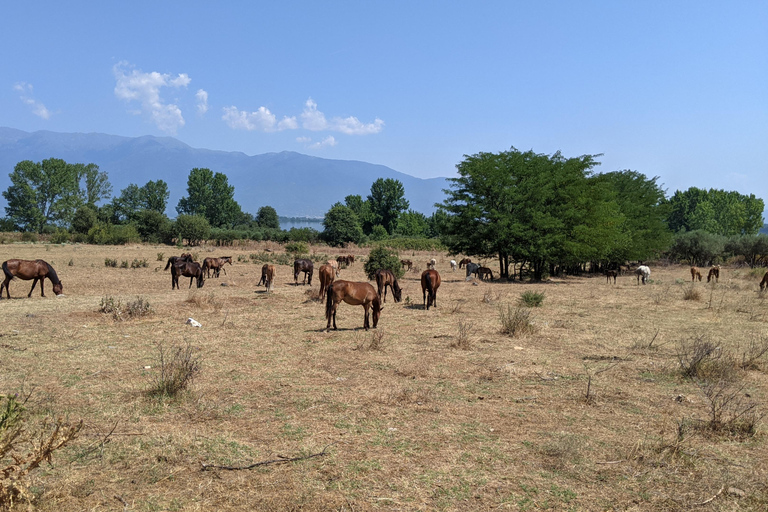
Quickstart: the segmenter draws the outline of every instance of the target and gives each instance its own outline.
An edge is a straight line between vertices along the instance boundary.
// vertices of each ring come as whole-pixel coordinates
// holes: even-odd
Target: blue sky
[[[628,169],[658,177],[669,193],[692,186],[750,192],[768,201],[768,1],[747,2],[668,1],[404,2],[174,2],[5,2],[0,19],[0,125],[27,131],[96,132],[127,136],[171,135],[192,146],[255,154],[288,150],[328,158],[368,161],[419,177],[452,176],[463,155],[516,148],[550,154],[559,150],[566,156],[602,153],[600,172]]]

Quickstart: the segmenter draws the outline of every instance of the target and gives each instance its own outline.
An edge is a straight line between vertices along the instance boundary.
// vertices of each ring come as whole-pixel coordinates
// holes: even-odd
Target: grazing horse
[[[473,274],[477,275],[478,274],[478,270],[481,266],[475,263],[470,262],[466,264],[466,277],[468,278]]]
[[[202,265],[203,271],[207,272],[207,277],[210,277],[211,270],[215,271],[214,272],[214,276],[218,278],[222,269],[226,276],[226,271],[223,264],[228,263],[232,265],[232,256],[225,256],[227,257],[211,258],[205,258]]]
[[[179,276],[190,277],[190,284],[188,288],[191,288],[193,279],[197,279],[196,288],[202,288],[204,284],[204,275],[202,267],[199,263],[191,261],[178,261],[171,266],[172,284],[172,288],[180,289],[178,282]]]
[[[320,290],[320,300],[322,301],[325,297],[327,291],[330,286],[333,282],[335,278],[335,274],[334,269],[330,264],[326,264],[319,267]]]
[[[432,258],[427,264],[427,269],[435,269],[437,263],[435,258]]]
[[[487,276],[492,282],[493,278],[493,273],[491,269],[490,268],[481,266],[477,268],[477,272],[476,272],[479,279],[482,280]]]
[[[702,275],[698,268],[696,267],[691,267],[690,270],[691,275],[692,279],[692,282],[696,282],[695,281],[697,277],[699,282],[702,280]]]
[[[461,268],[465,265],[466,265],[473,262],[471,260],[470,258],[464,258],[459,261],[459,268]]]
[[[296,285],[298,284],[297,279],[300,272],[304,272],[304,277],[303,284],[308,283],[311,287],[312,275],[313,277],[314,266],[312,261],[308,259],[296,259],[294,262],[294,280]]]
[[[452,271],[455,272],[457,267],[457,262],[454,260],[450,260],[450,263]]]
[[[768,288],[768,272],[766,272],[761,281],[759,285],[760,286],[760,290],[761,292],[765,289],[763,288]]]
[[[403,268],[407,268],[410,271],[412,267],[413,264],[411,260],[405,259],[404,260],[400,260],[400,262]]]
[[[605,273],[607,280],[608,284],[609,283],[611,282],[611,278],[613,278],[613,283],[616,284],[616,280],[618,272],[617,270],[606,270]]]
[[[17,277],[24,280],[34,279],[28,297],[30,297],[38,281],[40,281],[41,292],[41,296],[45,298],[44,289],[44,281],[46,277],[50,279],[53,285],[53,290],[56,296],[63,294],[63,286],[52,266],[43,260],[39,259],[35,260],[29,260],[11,259],[3,262],[2,267],[5,278],[0,287],[0,298],[2,298],[2,289],[5,288],[8,299],[10,299],[9,288],[9,284],[11,280]]]
[[[337,256],[336,261],[340,268],[341,268],[342,264],[345,267],[349,265],[349,261],[347,256],[339,255],[341,256]]]
[[[708,283],[714,277],[716,282],[719,281],[720,266],[718,265],[713,265],[709,270],[707,281]]]
[[[274,265],[264,264],[262,267],[262,272],[260,281],[256,284],[259,286],[264,283],[268,294],[273,284],[275,273],[275,269]]]
[[[644,286],[649,278],[650,278],[651,272],[649,267],[644,265],[640,265],[635,271],[636,276],[638,285],[640,284],[641,278]]]
[[[423,295],[423,303],[428,311],[430,306],[436,307],[436,293],[441,283],[441,279],[439,273],[435,270],[425,270],[421,276],[421,283]]]
[[[352,305],[362,305],[365,311],[364,322],[364,329],[368,330],[370,326],[369,315],[369,310],[372,309],[373,315],[373,328],[377,327],[378,322],[382,309],[380,299],[373,286],[366,282],[354,282],[339,280],[331,284],[327,290],[326,309],[325,314],[328,322],[325,330],[330,330],[331,320],[333,321],[333,328],[337,330],[336,319],[336,311],[339,304],[342,301]]]
[[[389,286],[392,292],[395,302],[400,302],[402,294],[402,290],[399,285],[395,276],[390,270],[384,269],[380,269],[375,272],[375,277],[377,284],[377,292],[383,303],[387,302],[386,301],[387,286]]]

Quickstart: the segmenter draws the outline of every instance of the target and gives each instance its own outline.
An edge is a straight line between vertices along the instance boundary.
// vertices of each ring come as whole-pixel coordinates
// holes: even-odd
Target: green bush
[[[87,237],[88,242],[92,244],[107,245],[122,245],[139,241],[140,237],[134,226],[130,225],[112,225],[99,222],[89,230]]]
[[[535,292],[530,290],[521,294],[519,301],[520,305],[528,307],[539,307],[542,305],[545,295],[543,292]]]
[[[402,278],[404,273],[398,253],[385,247],[378,246],[372,249],[367,260],[364,265],[364,270],[367,276],[371,280],[375,278],[375,272],[380,269],[384,269],[392,271],[397,278]]]
[[[211,231],[211,227],[208,221],[205,217],[198,215],[178,215],[175,224],[175,230],[181,240],[186,239],[190,245],[197,245],[203,241],[208,239]]]
[[[50,242],[56,244],[61,244],[69,242],[70,237],[69,233],[65,230],[61,228],[56,230],[51,237]]]
[[[36,233],[32,232],[23,232],[21,238],[22,242],[29,242],[36,243],[38,240],[38,236]]]
[[[291,242],[285,245],[285,252],[294,255],[300,255],[309,253],[309,247],[306,243],[302,242]]]

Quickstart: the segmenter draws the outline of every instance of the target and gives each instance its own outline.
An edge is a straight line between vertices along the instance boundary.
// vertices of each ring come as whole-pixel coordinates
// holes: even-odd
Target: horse
[[[617,270],[606,270],[605,273],[607,280],[608,284],[609,283],[611,282],[611,278],[613,278],[613,283],[616,284],[616,280],[618,272]]]
[[[478,267],[477,272],[476,272],[479,279],[483,280],[487,275],[492,282],[493,279],[493,273],[491,269],[490,268],[481,266],[482,267]]]
[[[2,289],[5,288],[8,299],[10,299],[9,288],[10,281],[16,277],[25,280],[33,279],[33,283],[27,298],[30,297],[38,281],[40,280],[41,296],[45,298],[44,289],[44,281],[46,277],[52,281],[54,294],[58,296],[63,294],[63,288],[62,283],[59,279],[56,272],[50,264],[41,259],[33,260],[10,259],[2,263],[2,267],[5,278],[2,284],[0,284],[0,300],[2,297]]]
[[[202,268],[204,272],[207,272],[207,277],[210,277],[211,270],[215,271],[214,272],[214,276],[218,278],[221,270],[224,270],[226,276],[226,271],[223,264],[228,263],[232,266],[232,257],[226,256],[227,257],[211,258],[205,258],[203,262]]]
[[[331,266],[334,269],[336,278],[337,277],[339,277],[340,273],[339,263],[335,260],[330,259],[328,260],[327,260],[326,264]]]
[[[319,267],[320,291],[320,300],[322,301],[325,297],[328,288],[333,282],[335,278],[335,274],[334,269],[330,264],[326,264]]]
[[[390,270],[384,269],[380,269],[375,272],[375,277],[377,284],[377,292],[383,303],[387,302],[386,301],[387,286],[389,286],[392,292],[395,302],[400,302],[402,295],[402,290],[399,285],[395,276]]]
[[[450,263],[452,271],[455,272],[457,267],[457,262],[454,260],[450,260]]]
[[[366,282],[354,282],[339,280],[331,284],[327,290],[326,307],[325,315],[328,321],[326,330],[330,330],[331,320],[333,320],[333,329],[337,330],[336,319],[336,311],[339,304],[342,301],[352,305],[362,305],[365,311],[364,322],[364,329],[368,330],[370,326],[369,315],[369,309],[373,311],[373,328],[377,327],[378,322],[382,309],[380,299],[373,286]]]
[[[472,262],[470,258],[464,258],[460,260],[458,266],[460,267],[458,268],[463,268],[463,266]]]
[[[178,282],[179,276],[190,277],[190,282],[189,289],[192,285],[193,279],[197,279],[196,288],[202,288],[204,284],[204,273],[202,267],[199,263],[191,261],[180,261],[180,260],[171,266],[172,288],[180,289]]]
[[[713,265],[709,270],[707,281],[708,283],[714,277],[716,282],[720,281],[719,280],[720,266],[718,265]]]
[[[343,264],[345,267],[349,265],[349,261],[347,256],[339,255],[341,256],[337,256],[336,261],[340,268]]]
[[[432,258],[427,264],[427,269],[435,269],[436,265],[436,259]]]
[[[423,295],[423,303],[426,309],[429,309],[430,305],[436,307],[436,292],[440,285],[441,281],[440,275],[436,270],[430,269],[423,272],[421,276],[421,283]]]
[[[294,262],[294,279],[295,285],[298,285],[297,279],[300,272],[304,272],[304,277],[303,284],[308,283],[311,287],[312,275],[313,277],[314,266],[312,261],[308,259],[296,259]]]
[[[192,262],[194,257],[189,253],[184,253],[180,256],[171,256],[168,260],[167,264],[164,270],[168,270],[170,266],[175,264],[178,262]]]
[[[692,282],[696,282],[695,281],[697,277],[699,282],[702,280],[702,275],[698,268],[696,267],[691,267],[690,270],[691,275],[692,279]]]
[[[412,267],[413,264],[411,260],[405,259],[404,260],[400,260],[400,262],[403,268],[407,268],[410,271]]]
[[[355,262],[355,256],[351,254],[350,254],[348,255],[347,256],[347,261],[350,265]]]
[[[262,272],[260,281],[256,284],[259,286],[264,283],[268,294],[270,289],[271,289],[275,274],[275,269],[274,265],[264,264],[262,267]]]
[[[768,272],[766,272],[762,279],[762,280],[759,285],[760,286],[760,290],[761,292],[765,289],[763,288],[768,288]]]
[[[638,285],[640,284],[641,278],[644,286],[649,278],[650,278],[651,272],[649,267],[644,265],[640,265],[635,271],[636,276]]]
[[[469,262],[470,263],[466,263],[466,277],[468,278],[473,274],[478,274],[478,270],[481,266],[475,263]]]

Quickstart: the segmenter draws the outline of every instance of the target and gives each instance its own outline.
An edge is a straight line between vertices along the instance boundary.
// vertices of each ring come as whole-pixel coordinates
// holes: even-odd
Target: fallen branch
[[[705,505],[711,502],[715,499],[722,493],[725,488],[724,484],[721,488],[715,495],[708,499],[704,501],[699,503],[695,503],[694,506],[700,506]]]
[[[291,458],[280,456],[281,458],[277,459],[262,461],[251,464],[247,466],[224,466],[202,463],[201,464],[203,472],[210,469],[231,470],[249,470],[258,467],[273,464],[279,464],[306,460],[327,455],[327,449],[337,443],[332,443],[328,445],[320,452],[304,456],[292,457]]]

